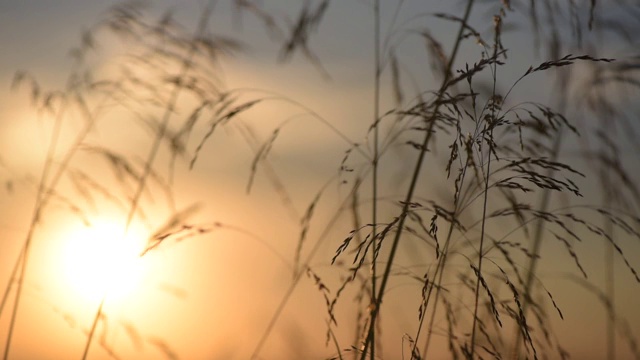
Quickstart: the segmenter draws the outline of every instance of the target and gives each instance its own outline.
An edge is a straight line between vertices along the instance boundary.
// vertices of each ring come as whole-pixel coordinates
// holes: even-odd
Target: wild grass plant
[[[14,85],[29,88],[34,109],[49,114],[53,120],[45,162],[35,183],[35,207],[3,295],[0,314],[10,317],[3,358],[11,358],[36,240],[53,204],[87,223],[106,208],[121,215],[123,235],[136,220],[146,224],[151,234],[139,252],[140,261],[220,230],[245,237],[286,268],[280,300],[264,306],[257,296],[252,305],[269,315],[252,323],[252,335],[230,354],[239,358],[456,358],[570,358],[555,324],[577,320],[566,317],[567,300],[556,295],[540,270],[542,266],[570,269],[570,278],[576,289],[586,289],[603,306],[608,320],[600,325],[608,359],[624,356],[640,358],[633,325],[617,312],[615,283],[621,275],[627,284],[640,282],[633,244],[640,240],[640,193],[636,184],[638,163],[628,162],[622,154],[630,147],[635,148],[638,53],[615,58],[602,39],[634,45],[638,6],[623,1],[578,3],[570,1],[463,1],[448,12],[432,12],[427,4],[374,0],[357,5],[371,14],[372,67],[370,108],[354,110],[361,117],[370,116],[357,138],[313,107],[269,89],[228,86],[223,80],[223,64],[244,51],[241,40],[211,33],[212,4],[204,10],[194,32],[177,22],[170,11],[154,20],[139,3],[124,3],[112,8],[103,21],[83,34],[80,46],[71,52],[77,65],[63,90],[44,91],[29,72],[17,72]],[[175,191],[174,178],[191,174],[226,151],[223,131],[235,133],[252,152],[242,189],[255,198],[270,185],[274,195],[266,208],[277,208],[296,224],[286,243],[256,219],[239,225],[197,217],[200,206],[181,199]],[[331,84],[333,74],[312,44],[336,3],[325,0],[303,2],[289,18],[275,8],[259,2],[235,0],[232,7],[236,18],[261,24],[279,49],[278,59],[283,62],[304,58],[316,76]],[[332,168],[303,191],[279,169],[277,147],[290,128],[301,122],[321,127],[342,143]],[[79,358],[91,358],[97,345],[108,357],[119,358],[119,349],[107,339],[112,323],[107,289],[88,319]],[[114,120],[145,129],[144,153],[118,142],[100,143],[91,137],[101,123]],[[288,310],[313,331],[284,343],[290,350],[267,349]],[[517,41],[513,28],[520,26],[533,34],[531,45],[542,60],[514,64],[510,41]],[[147,342],[168,358],[182,357],[171,346],[172,339],[145,338],[131,325],[122,325],[133,343]],[[519,89],[545,75],[552,77],[544,91],[553,95],[552,104],[530,100]],[[119,43],[121,55],[97,62],[94,57],[100,36]],[[311,288],[318,308],[301,308],[291,305],[300,287]],[[585,253],[595,243],[603,244],[604,269],[597,268]],[[414,49],[403,50],[418,38],[429,54],[415,64]],[[280,119],[262,119],[271,105],[288,109]],[[316,134],[311,131],[295,135],[312,144]],[[394,318],[412,319],[397,327],[388,327]],[[447,35],[431,28],[433,22],[444,24]],[[605,274],[603,284],[592,281],[593,273]],[[209,150],[221,141],[220,154]],[[323,353],[315,353],[318,343],[325,346]],[[303,347],[313,341],[313,354]],[[61,135],[73,129],[70,141]],[[99,160],[107,166],[88,167]],[[317,342],[319,326],[325,335]],[[405,9],[420,9],[407,16]]]

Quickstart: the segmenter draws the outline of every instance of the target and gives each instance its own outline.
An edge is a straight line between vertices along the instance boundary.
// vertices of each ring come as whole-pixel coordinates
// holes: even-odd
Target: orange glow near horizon
[[[90,301],[99,301],[106,292],[110,301],[123,299],[136,289],[141,283],[143,272],[142,263],[139,255],[143,249],[145,237],[140,228],[131,227],[124,236],[122,223],[103,219],[94,222],[91,226],[82,226],[68,229],[63,236],[65,237],[61,255],[63,275],[62,279],[75,295]]]

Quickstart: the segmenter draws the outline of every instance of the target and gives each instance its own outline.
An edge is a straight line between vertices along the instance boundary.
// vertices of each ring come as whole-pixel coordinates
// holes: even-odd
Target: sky
[[[263,359],[324,359],[336,354],[334,344],[325,345],[327,314],[324,294],[315,275],[335,294],[344,279],[351,252],[344,257],[345,265],[330,265],[336,250],[354,226],[349,212],[331,222],[359,172],[366,168],[367,160],[357,152],[371,149],[373,108],[373,13],[369,0],[332,1],[321,25],[308,44],[322,65],[323,72],[298,51],[289,62],[279,61],[281,46],[251,14],[235,15],[229,1],[217,1],[208,29],[217,34],[236,38],[244,45],[240,52],[217,63],[215,74],[225,89],[236,89],[240,100],[264,99],[206,140],[192,169],[188,166],[208,128],[204,119],[190,135],[185,155],[172,169],[168,148],[162,147],[154,166],[158,178],[142,196],[141,208],[123,238],[135,248],[112,248],[112,238],[120,239],[127,219],[126,205],[135,184],[130,180],[117,181],[107,159],[89,151],[81,152],[72,160],[72,169],[106,185],[88,201],[68,176],[36,228],[11,347],[10,359],[79,359],[104,288],[94,286],[102,276],[116,279],[105,303],[104,317],[89,355],[90,359],[126,358],[248,359],[292,282],[295,256],[307,209],[321,190],[301,254],[303,259],[321,242],[309,263],[312,271],[302,277],[259,355]],[[46,88],[64,88],[68,73],[78,69],[68,51],[79,43],[82,33],[101,21],[115,1],[0,1],[0,180],[5,184],[0,196],[0,285],[6,286],[31,222],[38,183],[54,126],[54,118],[34,109],[27,86],[10,88],[16,71],[25,70]],[[606,315],[599,298],[573,279],[581,274],[562,242],[544,242],[538,276],[564,314],[561,321],[544,293],[540,292],[553,328],[574,359],[604,359]],[[446,11],[461,15],[462,4],[452,2],[382,1],[382,36],[390,35],[399,59],[407,104],[417,90],[436,90],[440,79],[429,70],[428,53],[418,32],[401,32],[398,28],[428,29],[449,53],[457,25],[427,15]],[[390,359],[408,355],[408,336],[415,334],[422,284],[406,274],[420,277],[434,266],[433,248],[412,242],[400,246],[397,272],[385,297],[380,353]],[[151,132],[136,115],[119,105],[102,108],[105,114],[83,143],[87,146],[110,148],[139,167],[152,147]],[[508,62],[500,69],[498,91],[503,93],[530,67],[547,60],[545,48],[535,52],[531,27],[523,16],[507,12],[503,42],[508,51]],[[388,222],[398,213],[397,200],[403,198],[416,155],[415,149],[400,143],[390,146],[381,163],[382,218]],[[616,307],[632,334],[640,336],[640,314],[635,306],[640,287],[623,261],[640,267],[640,241],[619,235],[625,259],[615,255]],[[183,209],[190,224],[200,224],[203,234],[183,238],[173,237],[140,259],[116,256],[140,252],[141,242]],[[138,49],[102,32],[97,38],[96,52],[88,58],[97,78],[110,78],[124,62],[121,54]],[[424,173],[432,179],[421,188],[419,197],[450,202],[451,188],[443,171],[449,151],[444,140],[427,160]],[[605,289],[602,241],[576,230],[586,241],[571,242],[596,289]],[[346,349],[354,335],[356,314],[362,307],[355,286],[347,289],[336,309],[335,336]],[[206,4],[202,1],[150,1],[147,16],[154,18],[168,9],[191,34]],[[556,74],[527,77],[510,94],[510,105],[526,99],[558,106],[556,95],[548,91]],[[62,129],[54,164],[59,164],[84,124],[74,112]],[[297,0],[262,1],[269,12],[291,24],[303,4]],[[487,21],[499,2],[478,5],[470,21],[488,39],[493,24]],[[456,241],[460,255],[451,260],[452,273],[465,273],[470,265],[464,257],[472,241],[461,235]],[[457,69],[477,61],[482,47],[470,40],[461,47]],[[592,180],[579,180],[586,198],[576,200],[578,204],[599,203],[604,195]],[[620,159],[638,180],[638,163],[628,139],[622,141]],[[604,35],[597,56],[616,57],[625,44]],[[382,76],[382,114],[394,105],[388,66]],[[256,153],[274,133],[279,128],[269,153],[269,166],[254,166]],[[176,119],[186,118],[195,104],[193,97],[181,96],[173,114]],[[446,337],[436,334],[431,355],[438,359],[448,357]],[[0,340],[7,337],[12,299],[0,315]],[[622,329],[616,342],[619,359],[632,358]],[[493,235],[507,233],[515,224],[497,221],[488,228]],[[566,159],[570,159],[581,140],[567,139]],[[283,186],[290,203],[274,187],[272,172]],[[497,288],[496,298],[511,300],[507,287]],[[556,208],[565,205],[566,196],[557,196],[551,201]],[[588,78],[587,67],[576,67],[577,78]],[[352,142],[362,144],[342,163]],[[353,174],[338,171],[343,164],[356,169]],[[577,161],[578,170],[587,172],[589,163]],[[446,319],[438,316],[437,329],[445,329]],[[87,238],[102,245],[84,248]],[[468,296],[462,286],[455,286],[458,296]],[[105,192],[115,194],[121,200],[111,201]],[[462,282],[452,274],[448,285]],[[480,75],[487,88],[491,77]],[[362,224],[368,223],[366,211],[362,211]],[[119,254],[103,263],[113,250]],[[382,129],[393,129],[392,119]],[[161,116],[156,108],[147,115]]]

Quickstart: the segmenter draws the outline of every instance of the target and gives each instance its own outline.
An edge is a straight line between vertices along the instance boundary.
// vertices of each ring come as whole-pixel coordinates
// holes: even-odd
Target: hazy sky
[[[230,126],[205,145],[201,158],[191,172],[183,160],[176,168],[174,191],[178,210],[199,202],[203,204],[195,220],[230,224],[204,237],[171,244],[151,254],[145,263],[139,290],[129,297],[106,303],[111,329],[104,342],[113,347],[125,358],[159,358],[174,350],[179,359],[247,358],[292,279],[290,268],[301,226],[271,189],[264,172],[258,172],[252,194],[245,193],[254,154],[237,129]],[[6,283],[28,226],[34,202],[33,186],[41,171],[51,130],[51,118],[37,117],[30,104],[26,86],[16,93],[9,89],[15,70],[28,70],[46,87],[62,87],[73,64],[67,52],[80,41],[80,33],[96,24],[115,1],[54,0],[0,1],[0,181],[13,180],[13,189],[0,193],[0,286]],[[298,52],[288,64],[278,62],[279,45],[249,13],[235,18],[228,0],[220,0],[214,11],[210,31],[236,37],[246,46],[237,56],[221,63],[222,78],[229,88],[265,89],[295,100],[317,113],[349,139],[365,144],[373,113],[372,11],[368,0],[335,0],[310,45],[329,75],[328,79]],[[47,359],[78,358],[98,300],[78,294],[68,279],[60,281],[67,254],[62,246],[80,224],[58,203],[43,223],[34,250],[26,293],[19,315],[13,350],[16,359]],[[269,137],[274,128],[288,120],[272,150],[272,165],[289,192],[297,215],[301,216],[318,191],[336,175],[349,144],[335,132],[291,102],[273,101],[247,112],[243,119],[263,141]],[[564,277],[564,272],[578,273],[572,260],[560,243],[547,246],[549,265],[539,269],[566,318],[552,324],[569,349],[578,353],[576,358],[597,359],[603,356],[604,311],[596,298]],[[321,293],[311,279],[303,280],[263,352],[265,360],[311,356],[320,359],[332,354],[332,347],[324,348],[325,303]],[[420,286],[414,282],[397,281],[384,305],[398,311],[382,320],[386,357],[399,358],[403,332],[415,332]],[[503,92],[530,66],[539,64],[545,51],[533,51],[530,25],[515,14],[507,14],[503,43],[509,50],[509,63],[499,70]],[[458,2],[406,0],[395,23],[428,30],[441,41],[448,54],[457,26],[425,14],[449,11],[460,14]],[[412,94],[414,82],[422,89],[436,89],[439,79],[430,73],[423,39],[413,32],[397,47],[406,94]],[[98,127],[90,142],[107,144],[142,160],[150,147],[148,132],[115,115]],[[384,190],[388,196],[402,196],[415,153],[405,147],[393,147],[388,154]],[[619,277],[617,305],[636,335],[640,335],[640,316],[636,302],[640,289],[619,259],[615,259]],[[332,255],[353,226],[348,216],[341,221],[311,263],[335,292],[341,272],[328,266]],[[182,25],[193,30],[205,1],[149,1],[151,15],[171,8]],[[318,237],[347,189],[334,183],[326,190],[311,227],[309,238]],[[518,85],[511,97],[553,103],[548,87],[554,76],[536,75]],[[596,284],[602,284],[602,243],[588,243],[583,247],[584,264]],[[145,198],[150,225],[159,226],[171,207],[160,189]],[[337,312],[342,316],[336,334],[345,339],[353,337],[354,300],[351,296]],[[303,2],[297,0],[261,1],[275,15],[294,19]],[[480,4],[472,22],[485,37],[490,35],[492,7]],[[462,47],[458,68],[478,60],[482,48],[470,41]],[[112,37],[99,44],[95,63],[108,60],[119,49]],[[121,225],[123,212],[110,206],[106,214],[86,206],[91,218],[106,217]],[[387,31],[398,1],[383,1],[383,35]],[[383,113],[392,105],[389,71],[383,75]],[[632,264],[640,264],[640,246],[631,243],[624,248]],[[0,319],[0,343],[4,343],[10,311],[4,310]],[[417,263],[415,248],[406,247],[400,256],[409,265]],[[199,127],[187,149],[193,152],[206,127]],[[90,359],[109,358],[96,342]],[[441,171],[446,150],[428,164]],[[77,163],[89,169],[100,166],[83,157]],[[433,198],[444,199],[451,194],[434,190]],[[628,355],[625,342],[619,341],[620,353]],[[354,156],[352,166],[362,165],[365,161]],[[168,165],[157,165],[166,176]],[[448,354],[444,347],[433,354]],[[165,153],[158,162],[169,161]]]

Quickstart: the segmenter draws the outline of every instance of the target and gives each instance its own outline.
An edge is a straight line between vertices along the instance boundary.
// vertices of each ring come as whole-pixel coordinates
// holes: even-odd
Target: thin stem
[[[379,141],[379,119],[380,97],[380,77],[381,73],[380,58],[380,0],[374,0],[374,54],[375,58],[374,75],[374,117],[373,121],[374,129],[374,142],[372,172],[372,230],[372,238],[374,242],[374,250],[371,254],[372,259],[371,268],[371,304],[376,304],[376,276],[376,256],[377,242],[382,240],[377,240],[378,184]],[[373,344],[371,348],[370,359],[375,360],[375,331],[371,335]],[[369,309],[373,311],[375,305]]]
[[[479,250],[479,254],[475,292],[475,301],[473,319],[471,341],[471,350],[470,359],[474,359],[475,349],[475,343],[477,323],[480,287],[482,272],[482,267],[484,255],[483,253],[485,236],[486,214],[487,208],[489,184],[491,161],[491,150],[488,151],[487,172],[485,179],[485,187],[483,205],[483,211],[481,229],[481,233]],[[488,131],[492,132],[492,128]]]
[[[462,40],[462,35],[465,27],[470,15],[474,0],[469,0],[466,7],[464,16],[446,69],[442,85],[438,93],[435,107],[432,114],[428,120],[428,128],[420,148],[421,150],[418,157],[408,190],[399,219],[396,232],[393,240],[388,259],[381,281],[376,299],[376,303],[371,315],[368,332],[362,351],[361,360],[365,360],[370,345],[373,338],[373,334],[377,317],[379,313],[384,293],[389,277],[399,242],[402,235],[407,214],[409,210],[409,204],[411,203],[421,171],[426,152],[433,133],[433,130],[441,104],[440,100],[443,96],[446,90],[446,85],[450,76],[452,66]]]
[[[611,360],[615,360],[616,356],[615,335],[615,323],[616,319],[615,310],[615,287],[614,254],[614,245],[609,242],[605,242],[605,278],[606,294],[610,305],[607,309],[607,359]],[[605,225],[605,233],[613,239],[613,225],[611,219],[607,218]]]
[[[30,250],[36,225],[39,221],[43,208],[44,201],[46,201],[47,195],[46,191],[47,189],[46,182],[52,167],[55,153],[60,136],[62,125],[62,117],[64,113],[64,108],[59,111],[55,120],[43,170],[41,174],[41,178],[39,182],[34,211],[25,242],[17,262],[20,263],[19,268],[19,276],[13,308],[8,331],[3,359],[7,360],[9,355],[19,307],[26,274]]]
[[[87,358],[90,348],[91,343],[95,333],[99,319],[102,317],[104,305],[106,301],[107,297],[106,291],[102,297],[96,312],[96,315],[89,331],[87,341],[85,342],[85,346],[83,352],[82,359],[84,360]]]
[[[7,302],[11,287],[16,278],[17,273],[22,261],[24,253],[24,247],[22,247],[15,263],[11,274],[9,278],[9,281],[5,289],[2,300],[0,304],[0,315],[1,315]]]
[[[605,284],[606,295],[609,302],[610,306],[606,307],[607,313],[606,338],[607,360],[616,360],[615,333],[615,324],[616,320],[615,309],[615,293],[614,244],[611,242],[605,242],[604,260]],[[613,189],[615,185],[612,181],[609,170],[601,169],[600,174],[600,181],[605,189]],[[612,219],[608,217],[605,218],[604,230],[607,237],[614,240],[614,231]],[[611,190],[603,192],[603,199],[604,207],[607,208],[611,206],[613,201],[614,195]],[[606,131],[604,123],[602,123],[601,130]],[[608,156],[616,156],[614,152]]]
[[[350,197],[351,199],[352,228],[353,229],[360,229],[362,222],[360,218],[359,207],[359,195],[358,191],[354,191]],[[356,318],[355,334],[353,343],[358,343],[361,339],[361,334],[360,330],[359,321],[359,313]],[[362,243],[363,239],[361,233],[357,231],[354,238],[358,243]],[[358,355],[355,351],[352,358],[355,360],[357,360]],[[355,181],[359,182],[359,179]]]
[[[480,287],[482,276],[482,268],[484,255],[483,252],[484,248],[485,232],[487,209],[489,186],[491,171],[491,160],[492,158],[491,143],[487,142],[488,151],[487,170],[485,178],[485,183],[483,205],[483,212],[482,216],[481,229],[477,275],[475,290],[475,300],[473,318],[471,341],[471,346],[470,359],[473,360],[475,353],[476,332],[478,316],[478,309],[480,294]],[[492,75],[493,79],[492,96],[488,103],[491,107],[491,115],[487,124],[489,133],[489,139],[493,138],[493,124],[496,120],[496,96],[497,74],[497,62],[494,61]],[[498,24],[495,29],[495,36],[493,48],[493,56],[497,59],[500,31],[500,27]]]

